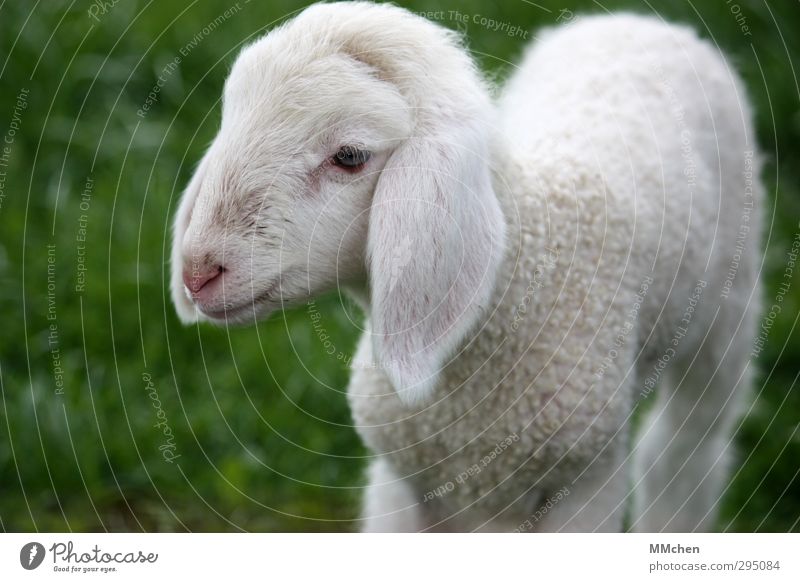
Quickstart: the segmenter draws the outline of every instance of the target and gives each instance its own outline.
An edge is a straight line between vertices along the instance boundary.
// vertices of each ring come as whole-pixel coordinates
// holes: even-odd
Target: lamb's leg
[[[647,532],[673,531],[679,532],[708,530],[713,527],[720,496],[729,474],[728,466],[733,446],[733,432],[751,382],[752,366],[748,362],[751,347],[753,318],[749,313],[740,327],[737,318],[725,319],[725,314],[721,313],[700,349],[671,364],[667,375],[659,388],[658,399],[641,429],[641,436],[634,452],[634,508],[631,524],[633,530]]]
[[[571,482],[565,482],[561,488],[544,496],[540,506],[529,520],[531,526],[529,531],[550,532],[622,532],[628,487],[627,454],[627,437],[621,434],[607,445],[607,449]]]
[[[406,481],[397,476],[396,472],[386,460],[381,458],[376,458],[370,464],[368,471],[368,484],[365,490],[361,529],[365,532],[413,532],[420,531],[423,527],[421,516],[420,504],[421,498],[415,495],[411,485]]]

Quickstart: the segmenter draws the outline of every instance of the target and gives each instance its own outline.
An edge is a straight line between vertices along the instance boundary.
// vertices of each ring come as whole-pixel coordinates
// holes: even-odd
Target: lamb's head
[[[503,247],[504,220],[492,188],[487,147],[492,111],[489,97],[471,61],[452,33],[400,8],[362,3],[316,4],[241,52],[225,85],[221,127],[184,194],[176,217],[172,261],[172,296],[181,319],[242,323],[262,317],[283,305],[299,303],[343,283],[362,284],[369,300],[377,363],[386,370],[404,401],[419,400],[428,393],[439,371],[471,329],[488,300]]]

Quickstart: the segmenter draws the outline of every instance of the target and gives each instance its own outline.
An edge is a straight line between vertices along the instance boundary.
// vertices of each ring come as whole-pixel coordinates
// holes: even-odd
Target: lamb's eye
[[[369,151],[360,149],[354,146],[348,145],[343,147],[332,157],[332,164],[349,169],[357,169],[364,165],[370,158],[371,154]]]

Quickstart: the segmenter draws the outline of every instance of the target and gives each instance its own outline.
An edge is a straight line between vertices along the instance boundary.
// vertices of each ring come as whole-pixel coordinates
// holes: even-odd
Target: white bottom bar
[[[585,576],[585,580],[608,579],[617,581],[668,580],[776,580],[800,580],[798,558],[800,539],[797,534],[433,534],[422,535],[382,534],[3,534],[0,538],[0,580],[103,579],[120,581],[163,580],[195,574],[206,580],[223,575],[228,580],[320,580],[331,581],[494,580],[557,580]]]

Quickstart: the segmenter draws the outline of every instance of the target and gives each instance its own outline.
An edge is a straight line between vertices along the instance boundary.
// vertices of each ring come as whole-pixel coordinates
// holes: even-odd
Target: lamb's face
[[[188,322],[200,318],[218,322],[252,322],[284,304],[296,303],[341,284],[364,277],[364,250],[373,190],[390,152],[412,131],[409,107],[391,83],[379,80],[368,66],[344,54],[325,55],[302,63],[289,62],[267,38],[245,50],[235,64],[225,87],[221,128],[186,191],[177,216],[173,254],[172,294],[181,318]]]

